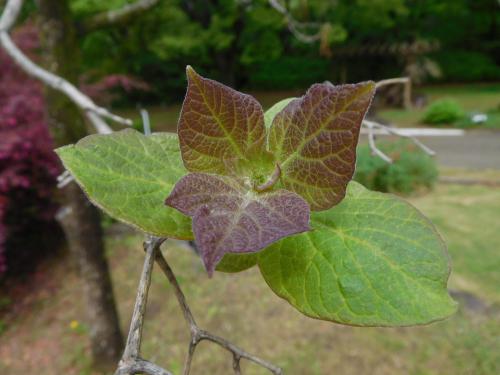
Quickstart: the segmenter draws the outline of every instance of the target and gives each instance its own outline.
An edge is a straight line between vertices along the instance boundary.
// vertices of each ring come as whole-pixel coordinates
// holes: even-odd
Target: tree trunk
[[[77,185],[73,183],[64,188],[64,199],[65,208],[62,221],[69,247],[80,274],[83,285],[83,295],[87,312],[87,319],[90,330],[92,356],[97,369],[107,369],[114,368],[123,348],[123,341],[119,326],[118,316],[114,300],[108,264],[105,257],[103,239],[99,213],[90,203]],[[46,68],[73,83],[77,83],[79,65],[80,61],[75,26],[66,0],[37,0],[40,13],[38,25]],[[55,142],[59,146],[76,142],[87,134],[85,122],[80,111],[70,100],[60,93],[51,89],[46,89],[46,103],[48,110],[48,123]]]

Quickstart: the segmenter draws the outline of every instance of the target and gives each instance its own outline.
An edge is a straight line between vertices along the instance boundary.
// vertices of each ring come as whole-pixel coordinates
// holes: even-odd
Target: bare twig
[[[0,45],[5,51],[16,63],[20,67],[28,74],[44,83],[48,86],[65,94],[69,98],[83,111],[98,133],[106,134],[112,131],[104,119],[108,119],[117,123],[125,125],[132,125],[132,121],[121,117],[110,112],[105,108],[97,106],[88,96],[84,94],[76,87],[68,81],[42,68],[30,60],[15,44],[9,35],[9,31],[15,23],[19,15],[20,10],[23,4],[23,0],[8,0],[0,21]]]
[[[144,249],[146,253],[146,257],[140,281],[135,305],[126,346],[124,353],[124,358],[131,358],[138,357],[140,349],[142,334],[142,330],[148,294],[153,266],[155,259],[156,253],[164,239],[148,237],[144,244]]]
[[[231,343],[225,339],[215,335],[207,331],[200,329],[195,320],[183,293],[171,268],[162,254],[159,251],[156,255],[156,261],[166,276],[172,286],[186,321],[189,326],[191,334],[191,338],[185,363],[184,375],[188,375],[190,372],[191,362],[197,345],[204,340],[213,342],[230,352],[233,356],[233,367],[237,375],[241,372],[239,364],[241,358],[251,361],[265,368],[275,375],[282,375],[282,369],[247,352]]]
[[[411,97],[412,83],[410,77],[400,77],[398,78],[394,78],[381,80],[376,83],[376,88],[379,88],[385,86],[397,84],[402,84],[404,87],[403,98],[404,96],[404,105],[405,109],[410,109],[412,106]]]
[[[383,130],[384,132],[400,137],[409,139],[418,147],[427,154],[431,156],[435,156],[437,154],[435,152],[413,136],[405,134],[405,133],[396,129],[365,119],[362,124],[366,128],[368,132],[368,137],[369,145],[373,153],[389,163],[393,163],[393,160],[376,146],[375,138],[375,134],[374,130],[377,129]]]
[[[368,138],[369,146],[372,151],[372,153],[388,163],[392,163],[393,162],[392,158],[391,158],[379,149],[376,145],[375,136],[373,132],[374,127],[372,122],[365,120],[364,122],[363,120],[363,124],[368,130]]]
[[[297,21],[291,14],[284,5],[279,2],[279,0],[268,0],[270,5],[277,11],[284,16],[290,31],[298,40],[304,43],[313,43],[321,39],[321,24],[317,23],[305,23]],[[305,28],[315,28],[319,30],[313,34],[309,34],[302,31]]]
[[[233,367],[235,375],[241,375],[240,360],[246,359],[257,364],[268,370],[275,375],[283,375],[282,369],[247,352],[221,337],[199,328],[172,269],[160,251],[160,246],[166,239],[153,237],[148,237],[144,243],[146,255],[137,294],[125,350],[115,375],[126,375],[141,372],[151,375],[170,375],[170,373],[154,364],[143,360],[140,356],[140,350],[145,311],[154,260],[158,264],[172,286],[184,317],[189,327],[191,337],[185,362],[183,375],[189,375],[192,361],[197,345],[202,341],[210,341],[220,346],[231,353],[233,357]]]
[[[389,126],[382,125],[382,127],[373,129],[373,133],[376,135],[394,135],[392,131],[397,131],[397,136],[410,137],[447,137],[464,136],[466,132],[462,129],[453,129],[419,128],[397,128],[397,130]],[[361,133],[367,133],[366,127],[361,128]]]
[[[137,374],[160,375],[172,375],[171,373],[162,368],[155,364],[140,358],[137,358],[130,363],[123,363],[121,367],[115,372],[115,375],[126,375]]]
[[[147,136],[151,135],[151,127],[149,114],[147,110],[143,109],[141,109],[140,112],[143,125],[143,129],[145,136]]]
[[[57,187],[60,189],[64,188],[67,185],[72,181],[75,179],[73,177],[70,173],[70,172],[66,170],[57,177]]]
[[[106,122],[105,119],[124,125],[132,126],[132,120],[121,117],[112,113],[105,108],[97,105],[86,95],[70,82],[42,68],[29,59],[15,44],[10,36],[9,31],[14,25],[18,17],[23,4],[23,0],[8,0],[0,19],[0,45],[16,64],[28,74],[44,83],[48,86],[63,93],[83,111],[89,121],[99,134],[107,134],[113,131]],[[63,187],[73,181],[73,177],[65,172],[58,179],[58,187]]]
[[[160,2],[158,0],[139,0],[133,3],[128,4],[118,9],[105,11],[94,15],[84,20],[81,25],[84,32],[92,31],[100,28],[113,26],[117,24],[126,22],[139,13],[141,13],[151,8]]]
[[[19,0],[15,1],[8,1],[1,16],[0,21],[0,32],[8,32],[13,26],[18,17],[23,4],[23,0]]]
[[[144,243],[144,248],[146,255],[139,284],[134,308],[125,349],[116,371],[114,375],[123,375],[134,374],[138,372],[154,375],[161,375],[170,374],[169,372],[161,368],[156,365],[144,360],[139,357],[142,337],[142,332],[146,307],[152,272],[156,254],[159,250],[160,245],[164,242],[165,239],[148,236]]]
[[[376,83],[376,87],[378,88],[384,86],[396,84],[405,84],[412,81],[411,80],[409,77],[398,77],[396,78],[392,78],[381,80]]]

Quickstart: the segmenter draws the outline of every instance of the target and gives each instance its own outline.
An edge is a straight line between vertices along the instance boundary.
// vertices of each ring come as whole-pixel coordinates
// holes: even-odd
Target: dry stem
[[[246,359],[268,370],[275,375],[283,375],[282,369],[258,357],[247,352],[225,339],[200,328],[197,324],[173,271],[159,249],[165,238],[148,237],[144,243],[144,248],[146,252],[146,256],[140,281],[125,351],[114,375],[123,375],[141,372],[151,375],[170,375],[169,372],[154,364],[143,360],[140,356],[140,350],[146,305],[154,260],[163,272],[172,286],[182,312],[190,331],[190,341],[188,347],[183,374],[190,375],[192,362],[197,345],[204,340],[214,343],[231,353],[233,357],[233,370],[236,375],[241,375],[240,359]]]

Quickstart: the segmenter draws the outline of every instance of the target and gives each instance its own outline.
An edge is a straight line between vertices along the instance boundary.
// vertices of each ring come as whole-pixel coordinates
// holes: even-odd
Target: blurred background
[[[368,117],[374,121],[415,135],[437,155],[430,156],[410,141],[384,135],[377,136],[377,145],[394,163],[373,156],[365,135],[361,137],[355,179],[371,189],[403,195],[435,223],[448,245],[453,268],[449,288],[461,305],[457,314],[445,321],[414,328],[356,328],[307,319],[270,291],[256,268],[234,275],[218,273],[209,281],[196,254],[185,243],[170,241],[167,256],[173,266],[200,325],[283,367],[286,374],[330,374],[495,375],[500,373],[500,147],[500,3],[496,0],[181,0],[138,1],[148,6],[118,20],[103,16],[137,1],[115,0],[26,0],[20,17],[11,33],[13,40],[32,60],[71,81],[99,104],[134,120],[134,127],[142,131],[140,109],[148,110],[154,131],[174,131],[186,88],[185,67],[190,64],[201,74],[256,96],[265,109],[281,99],[302,95],[311,84],[328,80],[335,84],[404,77],[403,81],[380,87]],[[52,149],[60,145],[74,142],[92,131],[79,112],[64,98],[22,72],[14,61],[0,48],[0,370],[6,374],[107,374],[121,348],[121,337],[127,332],[143,259],[142,235],[106,216],[83,215],[93,223],[94,256],[104,290],[107,323],[89,315],[89,274],[82,265],[83,253],[75,250],[67,226],[62,229],[58,219],[71,196],[55,186],[62,169]],[[177,374],[181,371],[189,333],[167,280],[154,272],[144,336],[143,355]],[[232,374],[230,355],[211,345],[200,344],[193,366],[193,374]],[[99,361],[95,324],[104,324],[116,350]],[[244,374],[264,374],[263,370],[245,362]],[[7,2],[0,0],[0,12]]]

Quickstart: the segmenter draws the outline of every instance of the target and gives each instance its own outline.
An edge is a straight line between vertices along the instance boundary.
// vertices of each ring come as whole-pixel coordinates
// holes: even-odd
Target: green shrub
[[[457,102],[452,99],[442,99],[432,103],[425,112],[423,117],[422,122],[426,124],[451,124],[456,122],[464,118],[465,114],[463,110]]]
[[[451,82],[471,82],[496,80],[500,79],[500,66],[497,65],[492,57],[482,53],[474,51],[452,50],[442,50],[431,57],[437,62],[441,69],[442,73],[440,80]]]
[[[394,162],[390,164],[378,157],[372,155],[371,151],[368,145],[363,145],[359,146],[357,151],[358,157],[354,179],[370,189],[385,192],[399,193],[406,195],[424,189],[432,189],[437,180],[438,174],[437,167],[435,161],[429,156],[416,147],[413,143],[405,141],[399,141],[397,142],[377,142],[377,147],[392,158]]]
[[[249,68],[249,78],[248,85],[250,88],[269,89],[293,89],[306,87],[315,82],[319,82],[323,81],[329,77],[329,70],[330,62],[325,59],[316,58],[308,56],[300,57],[293,57],[289,56],[273,60],[264,61]]]

